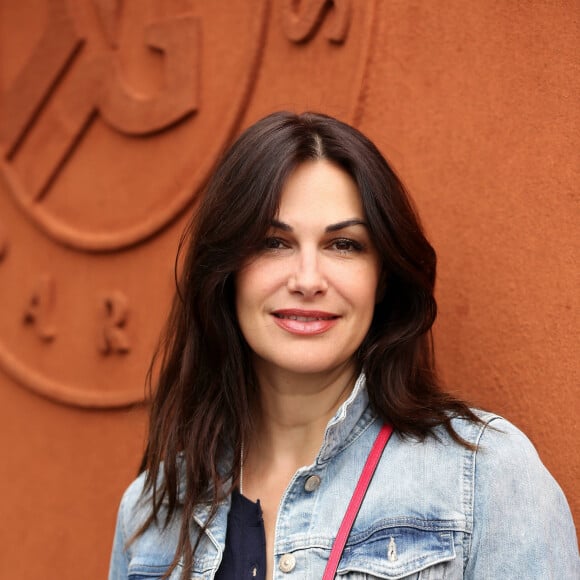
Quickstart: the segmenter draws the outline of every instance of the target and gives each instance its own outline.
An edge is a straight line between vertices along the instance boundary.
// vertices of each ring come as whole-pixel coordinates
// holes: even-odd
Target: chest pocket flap
[[[432,566],[455,558],[455,550],[453,540],[453,532],[446,530],[429,530],[407,525],[395,527],[380,527],[351,536],[346,546],[337,572],[339,576],[356,572],[378,578],[392,580],[408,577]]]
[[[129,566],[128,575],[128,580],[160,580],[167,571],[170,565],[153,563],[149,560],[141,560],[137,559],[132,561]],[[199,571],[194,570],[193,574],[191,577],[192,580],[204,580],[209,579],[212,575],[210,567],[206,569]],[[168,580],[177,580],[181,577],[182,569],[179,564],[172,572]]]
[[[129,567],[128,574],[128,580],[151,580],[161,578],[166,572],[169,566],[170,565],[159,565],[148,563],[149,562],[132,561]]]

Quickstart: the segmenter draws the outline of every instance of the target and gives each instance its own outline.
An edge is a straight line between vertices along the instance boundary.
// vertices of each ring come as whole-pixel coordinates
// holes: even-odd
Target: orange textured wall
[[[437,346],[441,371],[450,388],[478,405],[498,411],[526,431],[567,494],[577,521],[580,516],[580,463],[577,452],[579,363],[576,356],[580,281],[578,258],[579,43],[578,4],[572,0],[521,3],[397,0],[301,0],[133,0],[0,0],[0,423],[2,515],[0,577],[24,580],[40,577],[99,579],[105,577],[118,499],[136,471],[143,447],[146,412],[142,399],[145,371],[171,295],[173,260],[181,227],[219,151],[243,128],[262,115],[279,108],[323,110],[355,124],[374,139],[408,184],[439,254]]]

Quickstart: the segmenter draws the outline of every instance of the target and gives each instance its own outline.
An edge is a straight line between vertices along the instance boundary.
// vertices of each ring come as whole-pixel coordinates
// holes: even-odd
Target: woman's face
[[[279,212],[268,233],[262,250],[238,273],[236,280],[236,306],[238,319],[243,335],[254,353],[256,368],[269,372],[321,373],[334,370],[350,361],[366,335],[372,320],[381,270],[378,253],[370,237],[358,189],[349,175],[339,167],[325,160],[303,162],[289,177],[282,191]]]

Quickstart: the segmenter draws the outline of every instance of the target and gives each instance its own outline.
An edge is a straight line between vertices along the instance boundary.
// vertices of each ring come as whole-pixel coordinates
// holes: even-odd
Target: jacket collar
[[[339,408],[334,416],[327,425],[321,448],[316,460],[317,465],[326,462],[356,439],[375,419],[375,415],[370,409],[365,377],[361,372],[349,397]]]

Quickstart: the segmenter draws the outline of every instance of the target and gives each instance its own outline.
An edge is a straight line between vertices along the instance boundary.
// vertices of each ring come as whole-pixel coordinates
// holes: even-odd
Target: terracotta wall
[[[403,176],[415,198],[440,257],[438,296],[441,314],[435,332],[441,369],[450,388],[478,404],[501,412],[527,432],[567,494],[576,517],[580,517],[578,439],[578,172],[579,6],[574,0],[524,2],[384,0],[211,0],[19,0],[0,0],[0,423],[2,515],[0,577],[24,580],[41,577],[97,579],[106,575],[117,501],[136,471],[143,446],[146,410],[142,403],[144,374],[171,295],[173,258],[185,218],[219,151],[245,126],[266,113],[279,108],[325,110],[357,125],[371,136]]]

